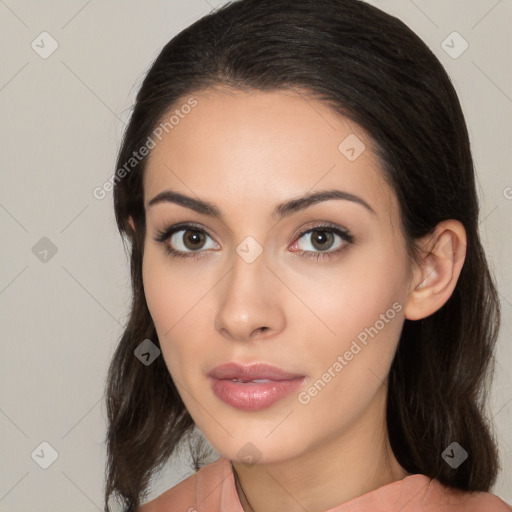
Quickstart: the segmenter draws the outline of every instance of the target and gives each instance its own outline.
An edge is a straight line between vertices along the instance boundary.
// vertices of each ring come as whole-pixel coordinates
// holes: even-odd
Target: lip
[[[250,365],[245,365],[235,362],[230,362],[215,367],[209,374],[209,376],[218,379],[233,379],[248,380],[267,379],[275,381],[288,380],[304,377],[304,375],[290,373],[278,367],[264,363],[254,363]]]
[[[257,363],[250,365],[244,365],[237,363],[227,363],[216,367],[210,372],[209,377],[211,387],[216,396],[229,405],[235,408],[248,411],[257,411],[271,406],[287,396],[304,382],[305,376],[284,371],[280,368],[263,363]],[[265,382],[251,382],[255,380],[265,380]],[[231,380],[239,378],[239,382]]]

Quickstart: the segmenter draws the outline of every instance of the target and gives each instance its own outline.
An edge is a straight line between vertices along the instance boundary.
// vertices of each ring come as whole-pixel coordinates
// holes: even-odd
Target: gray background
[[[110,192],[104,200],[96,200],[91,192],[112,175],[120,139],[140,82],[153,59],[173,35],[224,1],[207,0],[125,1],[30,1],[0,0],[0,98],[2,139],[0,206],[2,257],[0,269],[0,304],[2,339],[0,413],[1,451],[0,512],[95,510],[103,509],[105,411],[102,394],[107,365],[126,320],[130,294],[128,264],[114,221]],[[403,20],[426,41],[444,64],[458,91],[468,123],[477,170],[481,212],[481,235],[499,285],[503,308],[503,324],[497,352],[498,366],[490,403],[501,449],[502,471],[494,492],[512,504],[512,393],[511,362],[512,282],[511,255],[512,181],[510,147],[512,96],[512,76],[510,63],[512,0],[372,0],[375,5]],[[170,464],[153,483],[151,496],[155,496],[193,472],[181,460]],[[59,44],[56,51],[44,60],[31,46],[34,40],[39,52],[51,50],[51,39],[38,37],[45,30]],[[446,39],[456,30],[470,46],[456,59],[444,50],[459,53],[465,43],[457,36]],[[52,450],[39,443],[48,442],[59,455],[46,470],[39,465],[51,462]]]

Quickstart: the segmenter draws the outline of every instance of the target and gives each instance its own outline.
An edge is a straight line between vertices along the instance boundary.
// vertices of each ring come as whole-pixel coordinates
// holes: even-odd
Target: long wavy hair
[[[145,227],[142,178],[147,158],[133,158],[165,117],[199,91],[218,86],[251,91],[295,90],[321,101],[364,128],[375,143],[383,174],[398,197],[402,228],[410,257],[417,258],[417,239],[431,233],[442,219],[459,219],[467,233],[466,259],[451,298],[435,313],[418,321],[405,320],[389,376],[387,422],[391,445],[398,462],[409,472],[424,474],[454,488],[472,491],[488,491],[497,477],[498,463],[496,443],[486,416],[486,400],[492,375],[493,352],[500,324],[499,300],[478,233],[479,208],[468,132],[458,97],[444,68],[425,43],[401,21],[360,0],[239,0],[228,4],[199,19],[168,42],[149,69],[138,92],[118,155],[113,194],[116,221],[131,262],[132,303],[129,319],[111,362],[106,383],[106,401],[108,417],[105,510],[110,511],[109,500],[116,496],[127,512],[135,511],[146,495],[150,480],[194,429],[194,423],[179,395],[162,357],[147,367],[134,356],[134,350],[145,338],[160,343],[144,297],[142,274]],[[455,440],[469,453],[469,458],[454,471],[440,455]],[[133,218],[135,230],[127,221]],[[196,471],[203,462],[196,460]]]

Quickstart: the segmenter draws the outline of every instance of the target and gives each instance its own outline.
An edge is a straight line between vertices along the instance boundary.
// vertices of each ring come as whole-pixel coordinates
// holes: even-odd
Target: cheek
[[[376,257],[355,252],[347,258],[337,267],[324,268],[318,267],[289,276],[289,281],[293,283],[293,292],[307,306],[311,314],[305,314],[305,309],[298,303],[293,322],[300,324],[306,323],[311,329],[316,323],[319,339],[349,341],[376,324],[379,331],[396,334],[400,332],[400,319],[396,318],[402,309],[406,296],[406,288],[400,259],[388,249],[389,256]]]
[[[197,272],[193,265],[172,262],[171,257],[165,254],[164,250],[150,245],[145,251],[142,268],[144,291],[148,307],[156,327],[159,333],[169,334],[183,317],[198,304],[208,285],[205,279],[198,279]]]
[[[338,429],[347,427],[363,415],[386,380],[397,346],[404,318],[398,277],[388,274],[377,281],[372,271],[366,275],[356,274],[357,278],[349,276],[321,287],[308,297],[314,305],[315,313],[329,328],[324,327],[314,318],[302,323],[304,339],[311,339],[315,332],[324,334],[315,336],[315,344],[307,343],[301,348],[303,359],[310,369],[307,386],[297,398],[304,429],[313,433],[318,416],[325,419],[327,433],[333,436]]]
[[[298,308],[293,321],[302,328],[304,344],[301,351],[310,355],[309,361],[313,368],[312,381],[319,379],[318,389],[330,388],[325,392],[322,404],[335,400],[353,404],[374,392],[385,380],[395,353],[404,319],[403,313],[406,288],[400,258],[389,249],[377,252],[383,256],[376,257],[359,253],[346,261],[338,270],[322,270],[322,275],[316,275],[314,280],[304,277],[298,278],[295,291],[309,306],[313,314],[305,314],[304,308]],[[308,342],[314,335],[315,341],[314,347]],[[345,393],[348,388],[352,394]]]
[[[150,248],[145,251],[142,268],[144,290],[146,301],[158,335],[163,356],[167,364],[177,359],[175,355],[169,358],[169,344],[167,340],[172,337],[179,325],[180,317],[184,315],[183,306],[189,302],[188,294],[189,290],[184,288],[171,270],[157,250]]]
[[[206,317],[203,309],[207,303],[204,298],[213,285],[206,271],[202,274],[205,279],[198,279],[198,270],[193,265],[170,263],[167,255],[161,254],[158,248],[150,247],[145,251],[142,268],[143,283],[145,296],[149,311],[155,325],[164,359],[173,377],[179,377],[181,369],[190,367],[189,363],[183,364],[196,357],[200,350],[199,341],[211,338],[211,334],[205,333],[203,323],[200,319]]]
[[[170,329],[173,324],[173,315],[175,311],[176,294],[169,282],[169,275],[165,271],[164,265],[159,260],[160,258],[153,249],[146,249],[143,260],[142,271],[145,298],[152,318],[159,334],[164,330]]]

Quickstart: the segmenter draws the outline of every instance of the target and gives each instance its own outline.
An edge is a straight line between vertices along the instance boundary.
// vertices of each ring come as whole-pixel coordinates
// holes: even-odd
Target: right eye
[[[203,249],[212,249],[217,250],[219,247],[204,230],[194,225],[188,224],[181,224],[170,226],[158,232],[153,240],[164,245],[166,251],[173,257],[194,258],[202,257]],[[209,247],[204,245],[209,238],[212,243]]]

